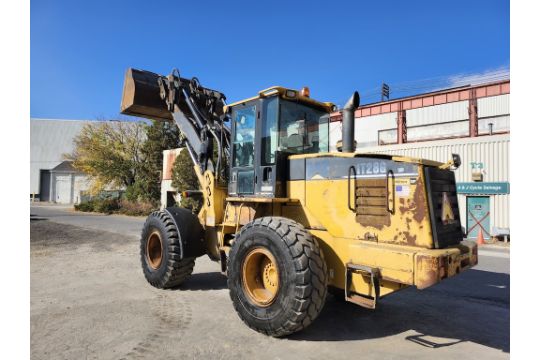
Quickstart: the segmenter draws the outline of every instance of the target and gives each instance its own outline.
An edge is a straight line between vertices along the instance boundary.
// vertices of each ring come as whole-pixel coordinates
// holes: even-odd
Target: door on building
[[[67,204],[71,203],[71,175],[63,175],[61,176],[56,176],[56,194],[55,192],[56,197],[55,201],[56,203]]]
[[[40,196],[39,194],[40,201],[51,201],[50,196],[50,185],[51,175],[50,170],[48,170],[40,169]]]
[[[472,238],[476,239],[481,228],[482,230],[484,238],[490,237],[490,198],[487,196],[469,196],[467,199],[467,238]]]

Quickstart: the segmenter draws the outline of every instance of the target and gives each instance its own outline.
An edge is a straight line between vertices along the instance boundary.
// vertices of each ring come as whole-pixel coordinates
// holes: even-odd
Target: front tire
[[[303,226],[289,219],[278,217],[262,217],[244,226],[238,235],[231,248],[228,261],[228,286],[235,309],[240,317],[248,326],[257,331],[275,337],[285,336],[304,329],[314,321],[322,309],[326,298],[327,288],[327,270],[323,254],[317,242]]]
[[[179,285],[189,277],[193,271],[196,259],[192,257],[182,258],[180,238],[177,228],[171,216],[166,211],[156,211],[149,215],[143,227],[140,244],[140,254],[142,267],[145,277],[150,284],[157,288],[171,288]]]

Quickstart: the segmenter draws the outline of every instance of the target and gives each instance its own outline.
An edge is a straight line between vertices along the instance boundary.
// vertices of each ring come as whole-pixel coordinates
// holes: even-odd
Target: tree
[[[109,185],[122,187],[126,188],[126,197],[132,201],[142,200],[156,203],[160,200],[161,175],[163,160],[163,150],[178,148],[180,144],[179,130],[174,123],[165,121],[152,121],[149,125],[142,122],[131,122],[109,121],[86,125],[74,141],[75,148],[72,154],[66,156],[66,158],[74,161],[74,167],[89,175],[92,180],[92,191],[97,192]]]
[[[178,128],[173,122],[161,121],[152,121],[152,125],[145,125],[146,139],[141,149],[144,161],[141,162],[137,180],[135,186],[134,194],[143,199],[155,202],[159,201],[161,193],[161,174],[163,166],[163,151],[180,147],[181,142]]]
[[[85,125],[78,136],[74,140],[74,151],[64,157],[73,161],[73,166],[88,175],[92,181],[92,190],[96,192],[101,190],[108,185],[123,187],[128,187],[133,185],[137,179],[141,161],[143,160],[142,146],[145,139],[144,126],[142,122],[132,122],[111,121],[107,122],[98,122]]]

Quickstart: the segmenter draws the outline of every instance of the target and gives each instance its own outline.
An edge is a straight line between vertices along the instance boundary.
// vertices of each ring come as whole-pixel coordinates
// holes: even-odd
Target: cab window
[[[233,167],[252,167],[254,159],[254,148],[255,128],[256,108],[255,104],[241,109],[237,109],[233,114],[233,119],[235,126],[235,132],[233,142],[233,155],[234,153]]]
[[[277,96],[264,101],[263,106],[262,137],[261,135],[262,165],[271,165],[275,163],[275,153],[278,148],[278,117],[279,105]]]
[[[279,150],[297,154],[327,152],[328,150],[328,118],[325,112],[302,104],[285,100],[280,101],[278,136],[278,148]]]

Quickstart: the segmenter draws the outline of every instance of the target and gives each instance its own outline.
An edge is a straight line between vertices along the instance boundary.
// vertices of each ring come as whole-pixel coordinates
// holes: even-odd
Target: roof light
[[[264,97],[270,96],[275,94],[278,93],[278,89],[274,88],[270,88],[259,92],[260,95]]]
[[[308,97],[309,99],[310,95],[310,91],[309,87],[303,87],[300,92],[300,96],[301,95],[305,97]]]
[[[295,98],[297,94],[298,93],[294,90],[286,90],[285,96],[291,98]]]

